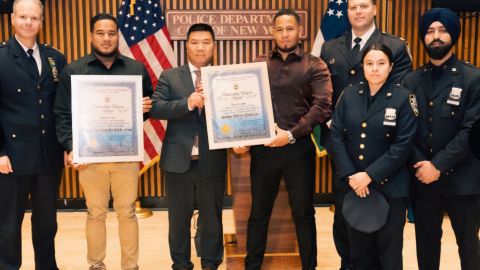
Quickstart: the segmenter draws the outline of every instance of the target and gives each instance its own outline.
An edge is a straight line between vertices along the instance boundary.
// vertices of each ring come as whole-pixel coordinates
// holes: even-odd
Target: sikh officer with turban
[[[457,59],[452,50],[459,37],[461,30],[459,19],[453,11],[443,8],[434,8],[427,11],[419,20],[419,35],[430,58],[429,62],[406,76],[404,81],[406,88],[415,92],[418,104],[419,118],[413,156],[415,175],[413,186],[415,223],[418,265],[420,270],[435,270],[439,269],[443,214],[447,212],[456,237],[462,270],[480,270],[480,251],[479,238],[480,216],[480,161],[473,156],[469,144],[469,134],[473,124],[480,113],[480,69]]]

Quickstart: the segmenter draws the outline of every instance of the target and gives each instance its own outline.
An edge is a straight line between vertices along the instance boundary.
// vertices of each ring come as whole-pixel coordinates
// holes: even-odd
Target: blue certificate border
[[[131,104],[132,124],[131,128],[132,130],[130,138],[132,144],[129,148],[124,151],[114,151],[106,149],[101,149],[98,151],[93,152],[82,150],[86,148],[85,145],[82,145],[82,138],[81,134],[77,134],[79,139],[79,152],[78,154],[80,158],[98,157],[119,156],[135,156],[139,154],[139,145],[137,145],[137,141],[138,135],[136,125],[137,127],[136,106],[137,93],[136,88],[136,83],[131,81],[94,82],[86,81],[82,81],[82,86],[86,88],[91,87],[100,87],[104,86],[113,87],[111,86],[128,87],[132,94]],[[83,113],[82,110],[83,108],[80,104],[79,109],[79,114]],[[78,133],[82,132],[78,129]]]
[[[237,71],[219,71],[209,74],[208,83],[210,87],[209,96],[208,96],[211,103],[212,113],[213,135],[213,139],[215,143],[221,143],[237,141],[243,141],[255,139],[261,139],[270,137],[269,123],[269,119],[267,110],[266,110],[265,91],[264,87],[262,83],[262,68],[258,67],[253,67],[242,70],[241,72]],[[265,132],[264,136],[259,137],[258,134],[254,137],[250,136],[240,136],[234,137],[228,136],[223,136],[218,132],[221,130],[217,120],[213,115],[217,114],[214,100],[214,90],[212,86],[215,79],[220,76],[239,75],[239,74],[252,75],[252,74],[258,78],[258,86],[262,106],[261,110],[263,122],[263,128]]]

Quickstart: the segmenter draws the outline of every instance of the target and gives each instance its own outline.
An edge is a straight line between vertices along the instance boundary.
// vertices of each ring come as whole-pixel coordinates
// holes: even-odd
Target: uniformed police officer
[[[443,8],[433,8],[425,13],[419,20],[419,36],[423,43],[431,61],[405,77],[405,86],[416,93],[419,110],[419,125],[414,148],[414,164],[416,180],[414,182],[414,207],[418,265],[421,270],[439,270],[442,224],[445,210],[448,214],[458,243],[462,270],[480,270],[480,251],[479,238],[480,216],[480,161],[474,158],[469,146],[469,132],[474,122],[480,114],[480,70],[471,65],[458,60],[452,51],[461,31],[459,19],[453,11]]]
[[[376,27],[374,21],[377,9],[376,4],[376,0],[350,0],[348,3],[348,17],[352,29],[336,39],[327,42],[322,45],[320,58],[326,62],[330,71],[333,88],[332,104],[336,104],[340,94],[347,86],[357,84],[362,81],[365,81],[360,59],[361,54],[365,48],[374,43],[380,42],[389,47],[393,55],[393,69],[390,75],[390,80],[395,83],[401,83],[404,75],[413,70],[408,48],[402,40],[389,34],[380,32]],[[338,253],[342,259],[342,264],[341,269],[347,269],[349,254],[348,239],[346,231],[345,222],[338,211],[342,208],[341,202],[348,187],[346,183],[336,178],[334,185],[335,205],[336,205],[334,217],[333,234],[336,248]],[[322,138],[328,139],[328,127],[322,128]],[[335,164],[331,164],[335,175]]]
[[[347,223],[349,235],[350,256],[348,269],[356,270],[361,269],[368,270],[375,269],[380,263],[380,269],[385,270],[403,269],[402,263],[403,230],[405,223],[405,212],[408,202],[410,177],[407,164],[407,160],[411,153],[417,123],[415,115],[415,98],[410,91],[388,80],[393,65],[393,56],[389,48],[381,43],[375,43],[366,48],[362,56],[363,68],[367,83],[361,82],[344,90],[337,104],[332,123],[331,134],[331,139],[327,145],[328,151],[332,156],[335,163],[339,179],[343,182],[360,197],[368,197],[373,189],[383,194],[390,207],[386,224],[379,230],[373,233],[362,232]]]
[[[43,6],[40,0],[15,0],[11,20],[16,35],[0,46],[0,244],[0,270],[20,269],[21,263],[21,229],[24,213],[30,196],[32,211],[32,237],[35,254],[36,269],[57,269],[55,257],[54,238],[57,230],[56,215],[56,201],[63,165],[63,151],[56,137],[54,127],[53,105],[59,73],[66,62],[64,56],[54,49],[36,42],[37,35],[42,27],[43,13]]]

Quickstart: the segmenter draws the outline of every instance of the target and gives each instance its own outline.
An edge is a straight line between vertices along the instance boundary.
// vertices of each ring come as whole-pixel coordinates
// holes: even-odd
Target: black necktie
[[[39,72],[37,64],[35,58],[34,59],[33,54],[34,50],[30,48],[30,49],[27,50],[27,52],[29,56],[28,58],[30,62],[32,65],[32,66],[36,72],[37,75],[39,75]]]
[[[354,39],[354,43],[355,43],[354,47],[352,49],[352,56],[355,58],[357,58],[360,51],[360,43],[362,40],[362,39],[358,37]]]

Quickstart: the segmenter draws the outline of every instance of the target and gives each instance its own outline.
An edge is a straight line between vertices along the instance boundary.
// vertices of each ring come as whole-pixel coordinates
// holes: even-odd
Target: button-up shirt
[[[332,86],[328,69],[325,63],[317,57],[309,54],[305,54],[301,45],[295,51],[289,54],[284,61],[279,52],[274,50],[267,55],[260,56],[255,60],[258,62],[267,61],[274,117],[275,121],[280,128],[285,130],[289,130],[295,138],[299,138],[309,135],[316,124],[325,122],[329,120],[331,116],[331,108]]]

